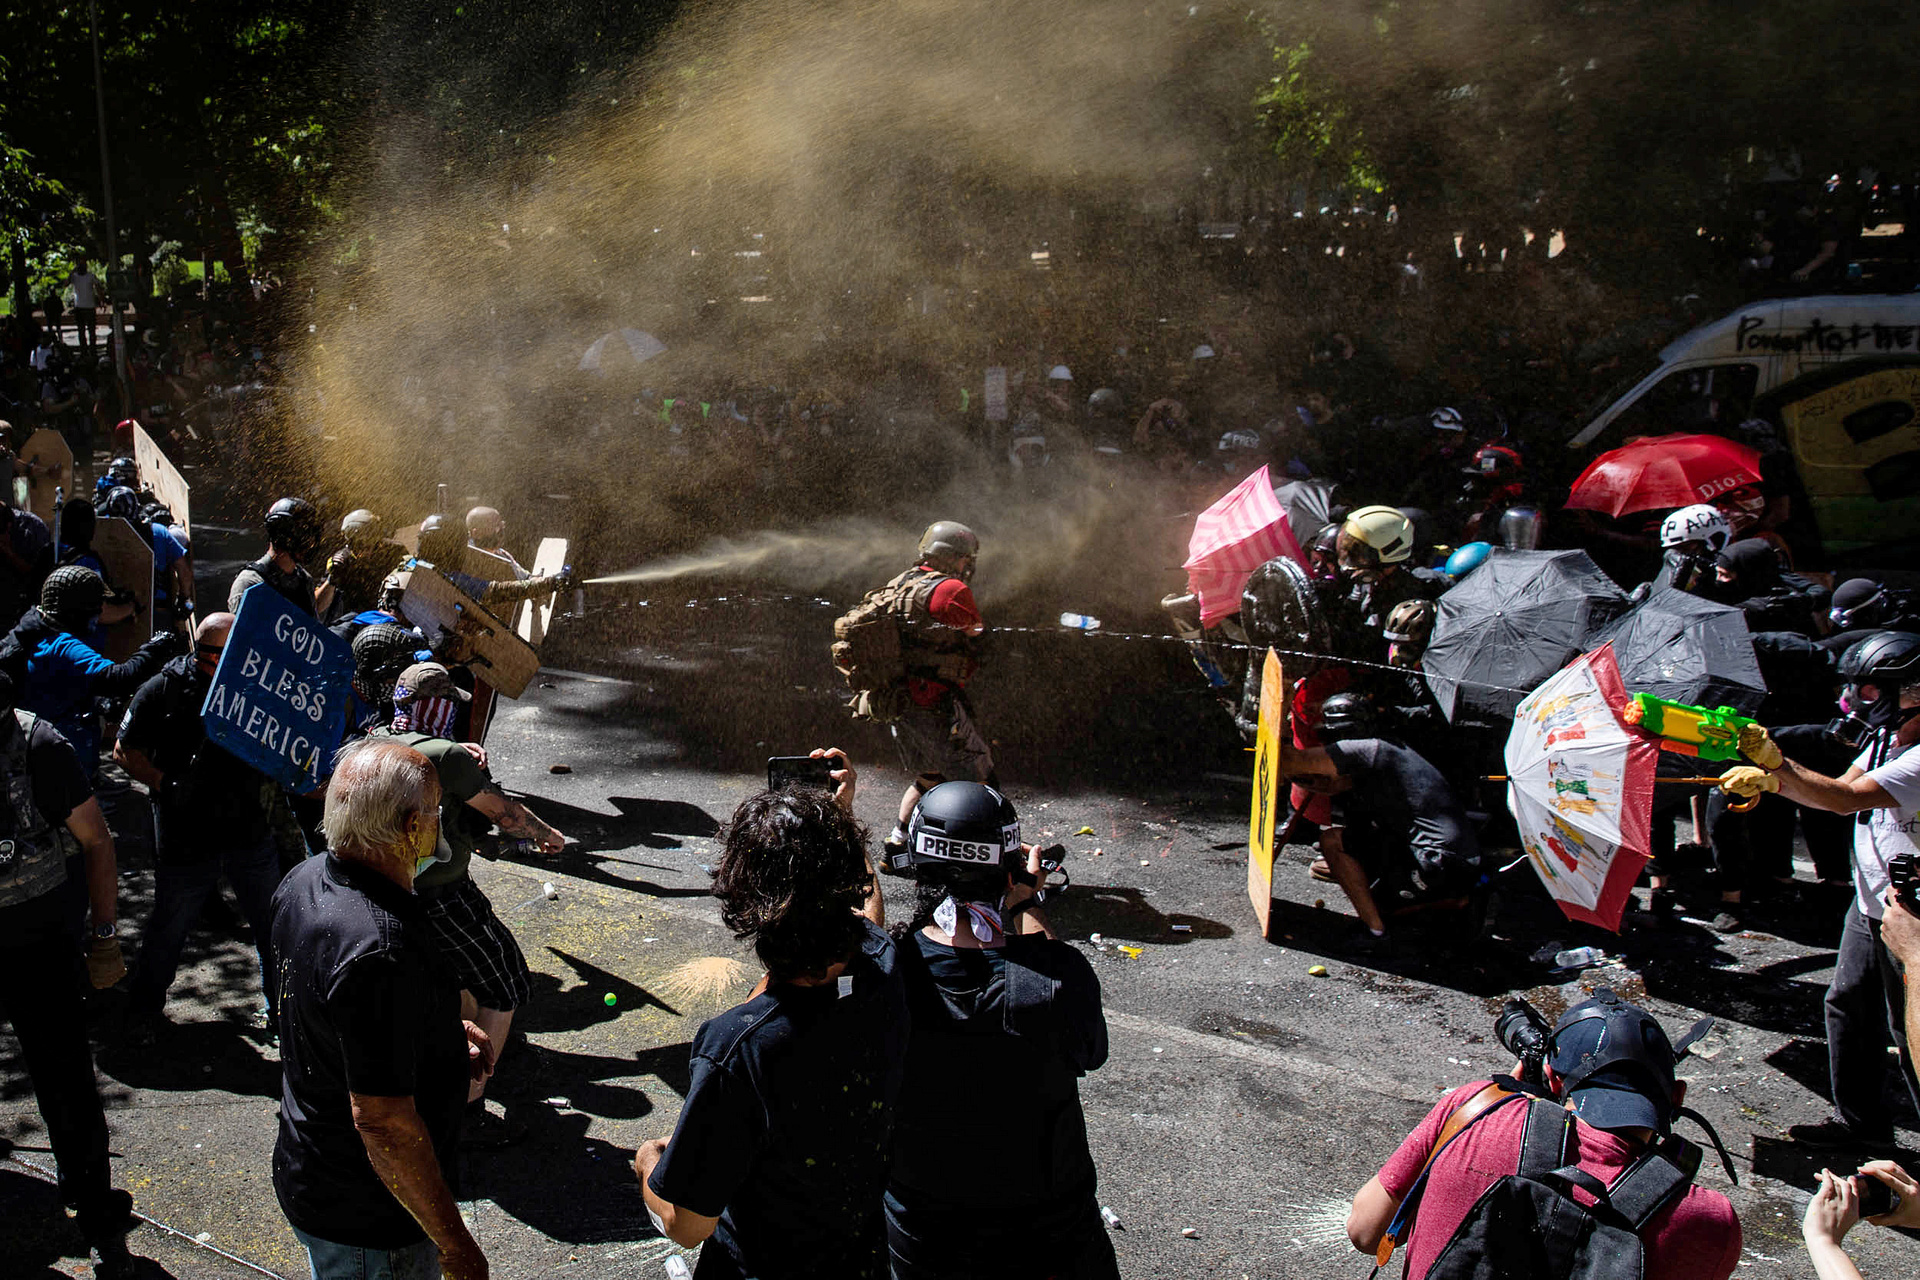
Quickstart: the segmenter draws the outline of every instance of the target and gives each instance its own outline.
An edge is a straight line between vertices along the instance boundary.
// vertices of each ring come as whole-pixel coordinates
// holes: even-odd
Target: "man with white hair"
[[[463,1222],[450,1183],[469,1078],[485,1078],[494,1058],[486,1035],[459,1017],[459,983],[440,956],[412,887],[415,871],[434,860],[439,830],[440,784],[430,760],[393,739],[366,738],[342,750],[328,788],[323,824],[329,851],[291,870],[275,893],[273,935],[283,1078],[273,1177],[277,1199],[308,1254],[314,1280],[383,1275],[486,1280],[488,1262]]]

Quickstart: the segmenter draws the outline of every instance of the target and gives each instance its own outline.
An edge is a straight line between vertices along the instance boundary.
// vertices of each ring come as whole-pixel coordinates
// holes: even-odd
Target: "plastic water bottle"
[[[1061,626],[1065,628],[1091,631],[1099,629],[1102,625],[1099,619],[1088,615],[1068,612],[1061,615],[1059,621]]]
[[[664,1267],[669,1280],[691,1280],[691,1272],[685,1258],[676,1254],[666,1257]]]
[[[1601,949],[1590,946],[1558,951],[1554,957],[1555,968],[1570,969],[1584,968],[1601,963],[1605,958],[1605,954]]]

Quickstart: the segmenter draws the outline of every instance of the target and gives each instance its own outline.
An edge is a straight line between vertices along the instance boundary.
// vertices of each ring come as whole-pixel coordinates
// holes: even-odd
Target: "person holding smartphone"
[[[1900,1166],[1889,1160],[1875,1160],[1861,1166],[1856,1175],[1842,1178],[1822,1168],[1820,1182],[1803,1218],[1802,1233],[1819,1280],[1862,1280],[1862,1274],[1841,1245],[1844,1236],[1863,1217],[1863,1199],[1880,1185],[1895,1198],[1891,1210],[1865,1217],[1867,1221],[1883,1227],[1920,1228],[1920,1184]]]

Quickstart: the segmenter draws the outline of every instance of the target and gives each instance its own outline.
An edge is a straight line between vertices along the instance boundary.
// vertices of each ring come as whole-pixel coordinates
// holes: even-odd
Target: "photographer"
[[[909,819],[907,849],[894,860],[917,881],[916,909],[899,940],[911,1022],[885,1208],[893,1280],[1118,1280],[1116,1257],[1102,1220],[1078,1087],[1078,1077],[1105,1064],[1109,1046],[1098,981],[1084,955],[1055,938],[1040,908],[1050,858],[1021,842],[1018,815],[1000,792],[977,782],[948,782],[927,792]]]
[[[1385,1237],[1409,1247],[1409,1280],[1435,1275],[1566,1275],[1569,1237],[1588,1243],[1571,1215],[1587,1214],[1570,1189],[1605,1190],[1615,1212],[1595,1220],[1588,1259],[1630,1247],[1637,1238],[1646,1280],[1726,1280],[1741,1254],[1741,1227],[1726,1196],[1691,1183],[1699,1152],[1670,1133],[1671,1121],[1684,1114],[1685,1085],[1673,1075],[1678,1058],[1709,1024],[1700,1024],[1675,1048],[1649,1014],[1603,988],[1565,1013],[1550,1033],[1529,1007],[1514,1001],[1496,1030],[1505,1045],[1518,1052],[1534,1044],[1541,1094],[1513,1080],[1480,1081],[1457,1090],[1434,1109],[1355,1198],[1346,1225],[1353,1247],[1386,1261]],[[1526,1020],[1514,1035],[1515,1010]],[[1550,1220],[1565,1230],[1539,1230]],[[1577,1165],[1579,1178],[1560,1172]]]
[[[1900,1052],[1901,1074],[1916,1108],[1920,1108],[1920,1084],[1911,1062],[1902,971],[1884,944],[1882,919],[1896,871],[1908,872],[1920,850],[1913,837],[1920,808],[1920,753],[1911,749],[1920,739],[1920,634],[1883,630],[1849,648],[1839,664],[1850,716],[1833,727],[1862,748],[1851,767],[1834,779],[1785,757],[1766,730],[1754,724],[1741,731],[1740,750],[1754,764],[1733,767],[1721,778],[1721,790],[1741,797],[1775,793],[1808,807],[1861,817],[1855,828],[1853,867],[1856,894],[1848,909],[1825,1005],[1833,1116],[1822,1122],[1789,1126],[1793,1140],[1818,1148],[1892,1148],[1893,1120],[1885,1098],[1885,1051],[1890,1039]]]
[[[1862,1280],[1861,1273],[1840,1245],[1845,1235],[1863,1216],[1862,1194],[1872,1180],[1884,1185],[1895,1199],[1892,1211],[1867,1216],[1866,1220],[1882,1227],[1920,1228],[1920,1185],[1900,1166],[1891,1161],[1877,1160],[1861,1166],[1856,1176],[1842,1178],[1823,1168],[1821,1182],[1803,1217],[1802,1231],[1818,1280]]]
[[[723,850],[713,885],[725,921],[738,938],[751,939],[767,971],[746,1002],[703,1023],[693,1042],[691,1080],[673,1137],[645,1142],[633,1161],[647,1209],[664,1235],[688,1249],[705,1241],[696,1273],[698,1280],[813,1278],[829,1280],[883,1280],[888,1271],[880,1202],[886,1179],[887,1149],[906,1045],[906,993],[893,942],[878,926],[880,890],[866,851],[867,832],[851,815],[856,776],[842,753],[834,749],[836,792],[797,786],[758,793],[738,806],[722,835]]]

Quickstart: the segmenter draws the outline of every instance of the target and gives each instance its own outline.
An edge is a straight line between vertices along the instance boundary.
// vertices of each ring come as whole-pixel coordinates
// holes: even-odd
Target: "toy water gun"
[[[1739,739],[1741,727],[1757,723],[1727,706],[1711,709],[1669,701],[1643,692],[1632,695],[1621,716],[1625,721],[1663,739],[1666,749],[1714,762],[1732,761],[1740,757]]]

